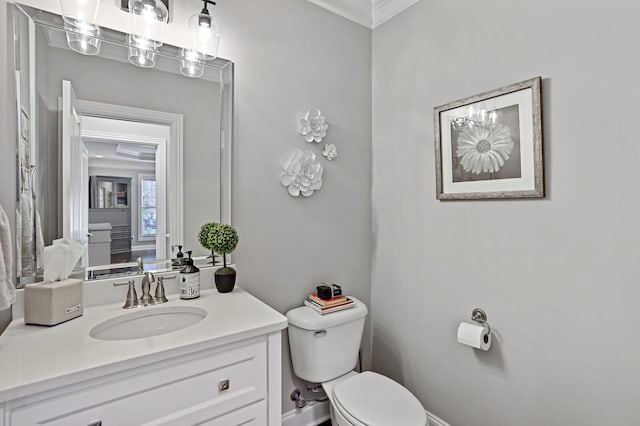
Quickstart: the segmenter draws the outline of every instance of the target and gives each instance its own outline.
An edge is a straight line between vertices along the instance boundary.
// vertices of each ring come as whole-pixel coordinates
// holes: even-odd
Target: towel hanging
[[[0,310],[4,310],[10,307],[15,301],[15,288],[13,280],[13,251],[10,224],[7,215],[0,204]]]

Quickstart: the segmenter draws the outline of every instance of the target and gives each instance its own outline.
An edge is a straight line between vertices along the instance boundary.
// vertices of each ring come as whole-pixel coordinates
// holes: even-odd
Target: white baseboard
[[[428,411],[425,410],[427,414],[428,424],[428,426],[451,426],[443,420]]]
[[[282,426],[314,426],[330,419],[330,409],[328,400],[323,402],[312,402],[302,409],[295,409],[283,414],[282,419]]]
[[[156,244],[150,245],[146,244],[148,245],[132,245],[132,251],[151,250],[155,249],[156,248]]]

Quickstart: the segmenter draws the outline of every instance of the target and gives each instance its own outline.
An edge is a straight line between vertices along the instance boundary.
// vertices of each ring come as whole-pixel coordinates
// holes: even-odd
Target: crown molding
[[[328,10],[345,18],[364,26],[368,28],[372,28],[372,5],[371,0],[307,0],[310,2],[318,6]]]
[[[414,4],[420,0],[372,0],[372,28],[375,28]]]
[[[310,2],[352,21],[371,29],[376,27],[417,2],[419,0],[307,0]]]

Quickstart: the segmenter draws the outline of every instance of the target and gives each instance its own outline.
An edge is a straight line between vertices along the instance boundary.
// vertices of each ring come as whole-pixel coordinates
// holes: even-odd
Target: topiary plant
[[[224,268],[226,268],[226,255],[232,252],[237,246],[239,239],[237,232],[232,226],[218,223],[207,223],[202,226],[198,236],[198,240],[203,247],[207,249],[222,255]]]

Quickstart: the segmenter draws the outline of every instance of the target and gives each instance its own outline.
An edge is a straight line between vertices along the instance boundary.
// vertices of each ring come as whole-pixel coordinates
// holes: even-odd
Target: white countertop
[[[88,379],[147,364],[154,361],[226,344],[286,329],[287,321],[284,316],[237,286],[231,293],[222,294],[214,290],[202,290],[200,298],[191,300],[182,300],[175,294],[168,295],[169,302],[160,305],[124,310],[121,302],[86,308],[83,316],[53,327],[25,325],[22,318],[15,319],[0,337],[0,403],[84,379]],[[170,306],[192,306],[204,309],[209,313],[203,320],[186,328],[162,335],[137,339],[117,341],[103,341],[89,337],[89,331],[98,323],[117,316],[143,309],[151,310]]]

